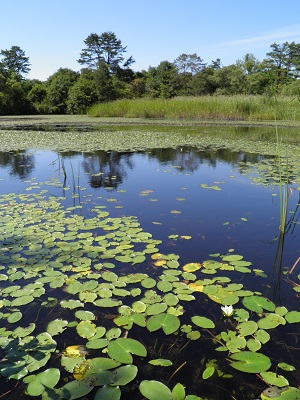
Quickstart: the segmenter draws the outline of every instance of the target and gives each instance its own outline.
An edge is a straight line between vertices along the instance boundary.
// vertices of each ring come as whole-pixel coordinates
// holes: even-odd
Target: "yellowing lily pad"
[[[183,266],[183,270],[187,272],[193,272],[199,270],[201,268],[201,264],[199,263],[188,263]]]

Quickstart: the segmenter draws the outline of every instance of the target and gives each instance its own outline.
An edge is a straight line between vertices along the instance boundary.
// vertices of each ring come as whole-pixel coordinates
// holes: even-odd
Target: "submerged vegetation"
[[[249,399],[253,398],[290,400],[299,399],[300,391],[297,387],[299,359],[284,342],[289,335],[295,335],[295,351],[299,334],[300,316],[298,305],[299,273],[289,274],[291,305],[272,299],[263,290],[266,274],[232,247],[223,254],[218,252],[185,264],[177,253],[161,251],[164,243],[142,227],[137,217],[131,215],[111,216],[100,201],[91,209],[92,217],[85,217],[81,212],[85,202],[69,207],[64,205],[65,197],[52,196],[50,187],[57,186],[64,188],[67,175],[66,165],[59,159],[60,180],[54,175],[45,182],[31,183],[23,192],[0,195],[1,231],[0,267],[1,293],[0,345],[2,354],[0,373],[7,380],[6,399],[21,399],[39,398],[43,400],[74,399],[149,399],[184,400]],[[257,164],[241,162],[241,168],[254,184],[279,187],[282,181],[288,182],[296,192],[300,190],[299,145],[283,142],[279,148],[274,135],[273,142],[260,140],[246,141],[244,127],[240,133],[235,127],[227,127],[226,140],[206,127],[157,127],[156,131],[140,126],[124,131],[118,126],[95,127],[89,132],[78,132],[72,125],[69,132],[56,132],[53,127],[48,132],[8,130],[9,123],[16,124],[16,120],[3,121],[1,134],[1,150],[9,152],[18,149],[49,149],[67,152],[77,151],[89,154],[98,150],[138,151],[153,148],[176,148],[189,145],[215,152],[224,149],[270,155]],[[285,156],[288,148],[288,166],[278,175],[277,156]],[[73,198],[82,189],[72,167]],[[167,237],[173,245],[179,240],[190,241],[191,237],[174,234]],[[211,185],[201,184],[201,190],[211,190],[218,194],[221,182]],[[254,279],[263,283],[252,290],[249,283]],[[294,214],[290,224],[297,224],[298,214]],[[152,191],[146,190],[139,194],[146,197]],[[23,119],[20,124],[30,122]]]

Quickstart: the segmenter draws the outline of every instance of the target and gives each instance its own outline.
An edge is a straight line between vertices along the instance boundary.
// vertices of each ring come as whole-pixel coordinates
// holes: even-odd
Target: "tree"
[[[282,44],[273,43],[270,47],[273,48],[271,52],[267,53],[267,59],[264,60],[265,69],[269,76],[277,91],[280,86],[287,84],[292,78],[299,77],[300,69],[300,44],[286,42]]]
[[[88,69],[83,69],[80,76],[75,83],[69,90],[68,94],[67,105],[67,112],[71,114],[76,114],[85,112],[88,107],[95,103],[98,99],[96,87],[96,83],[94,77],[94,72]]]
[[[261,66],[261,64],[259,60],[251,53],[247,53],[242,59],[243,60],[237,60],[236,65],[242,68],[242,69],[246,75],[251,75],[259,71]]]
[[[154,98],[157,97],[166,98],[170,98],[176,95],[177,86],[176,81],[177,75],[178,77],[177,69],[174,64],[167,61],[163,61],[156,67],[150,67],[147,73],[146,84],[146,92],[149,96]]]
[[[96,84],[96,88],[98,99],[101,102],[106,102],[111,101],[116,99],[116,95],[113,82],[112,76],[110,75],[108,65],[105,63],[100,61],[98,64],[98,67],[96,71],[94,71],[94,77]]]
[[[46,100],[48,108],[48,113],[58,114],[62,114],[66,113],[67,109],[67,101],[70,89],[75,83],[78,78],[79,74],[71,69],[65,68],[60,68],[58,71],[48,78],[47,83],[47,93]]]
[[[115,71],[118,68],[128,68],[134,61],[132,57],[130,57],[126,60],[124,60],[124,54],[127,50],[126,51],[127,47],[123,47],[121,40],[117,39],[115,33],[111,32],[105,32],[100,35],[94,33],[90,34],[84,41],[86,47],[81,52],[78,62],[83,65],[86,65],[90,68],[98,68],[100,62],[105,63],[108,67],[110,73]]]
[[[243,94],[246,90],[245,86],[246,82],[246,78],[241,67],[235,64],[231,64],[233,65],[226,66],[219,69],[215,70],[213,75],[211,79],[216,88],[216,94],[228,95],[239,94]]]
[[[197,53],[191,54],[186,54],[184,53],[175,59],[174,64],[176,67],[179,73],[190,73],[193,75],[200,71],[205,67],[205,63],[203,63],[203,59],[196,54]]]
[[[25,52],[18,46],[13,46],[8,50],[2,50],[1,49],[0,54],[3,58],[0,62],[0,63],[4,69],[10,72],[14,72],[20,75],[25,74],[27,74],[30,70],[29,65],[30,67],[29,58],[25,56]]]

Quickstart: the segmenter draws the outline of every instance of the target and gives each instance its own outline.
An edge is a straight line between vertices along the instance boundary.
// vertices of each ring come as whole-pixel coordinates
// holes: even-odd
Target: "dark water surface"
[[[256,176],[255,163],[260,163],[265,157],[254,154],[235,153],[222,150],[219,154],[202,151],[192,148],[156,149],[145,152],[109,152],[99,151],[91,154],[81,153],[59,153],[51,151],[31,150],[23,152],[0,152],[0,194],[35,192],[46,188],[50,195],[65,198],[62,202],[65,207],[80,205],[83,207],[73,211],[85,217],[92,217],[91,209],[96,205],[105,207],[112,217],[126,215],[133,215],[137,216],[142,228],[163,242],[164,251],[179,253],[182,263],[203,261],[212,253],[226,254],[231,249],[253,263],[253,267],[261,269],[268,275],[272,273],[278,245],[279,227],[279,187],[274,185],[264,186],[255,183],[250,178]],[[300,254],[299,228],[299,192],[290,184],[289,207],[288,219],[293,219],[285,238],[282,265],[290,269]],[[192,236],[190,240],[170,240],[167,236],[176,234],[180,236]],[[283,288],[280,292],[281,299],[287,297]],[[207,188],[200,185],[215,186],[219,189]]]
[[[283,305],[290,309],[299,310],[299,300],[285,272],[289,271],[300,256],[299,189],[297,184],[289,184],[288,223],[284,238],[279,236],[279,187],[271,183],[266,185],[266,177],[259,176],[256,167],[271,157],[265,155],[226,150],[213,151],[208,147],[206,151],[187,146],[175,148],[150,149],[146,151],[118,152],[114,151],[78,152],[60,152],[32,149],[18,151],[0,152],[0,195],[11,193],[37,193],[44,189],[49,191],[45,194],[61,198],[61,204],[72,212],[88,218],[94,216],[93,208],[100,205],[114,217],[132,215],[136,216],[143,230],[151,233],[153,238],[163,241],[159,248],[163,254],[174,253],[180,255],[180,265],[192,262],[201,263],[215,253],[226,254],[230,251],[243,256],[245,260],[252,262],[252,267],[263,272],[267,277],[262,277],[259,273],[250,277],[246,274],[239,278],[245,289],[260,292],[278,305]],[[211,399],[249,398],[251,392],[257,397],[266,386],[257,382],[257,378],[249,378],[244,390],[238,391],[239,384],[230,380],[219,385],[208,381],[199,388],[197,383],[201,374],[197,368],[187,372],[183,367],[169,387],[180,381],[189,388],[189,392]],[[281,326],[276,335],[276,342],[285,342],[286,346],[298,347],[299,330],[291,327],[280,336]],[[197,341],[189,345],[187,353],[196,366],[204,356]],[[5,382],[4,377],[0,392],[9,392],[2,398],[13,399],[20,395],[13,391],[14,382]],[[136,336],[142,339],[150,348],[153,344],[144,330],[137,328]],[[218,357],[213,346],[207,341],[206,360]],[[270,354],[280,358],[274,341],[266,346]],[[143,398],[131,389],[121,395],[128,399]],[[187,314],[196,314],[199,304],[191,302],[187,306]],[[186,353],[177,354],[173,354],[179,366],[186,361]],[[160,380],[165,375],[152,370],[150,379]],[[299,265],[292,276],[295,281],[299,270]],[[298,338],[287,342],[293,332]],[[143,264],[134,269],[143,272]],[[297,378],[292,378],[290,383],[296,385]],[[295,361],[294,356],[289,360],[284,356],[285,361]],[[280,351],[285,351],[286,347],[280,346]],[[162,344],[165,339],[158,337]],[[21,398],[28,398],[21,394]]]

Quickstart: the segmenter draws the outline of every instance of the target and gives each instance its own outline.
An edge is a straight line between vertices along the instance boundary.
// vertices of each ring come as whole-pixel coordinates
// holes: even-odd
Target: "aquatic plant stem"
[[[167,383],[171,382],[170,381],[179,370],[183,367],[185,367],[183,366],[187,363],[186,361],[182,363],[173,373],[168,380]]]
[[[295,263],[294,263],[292,267],[288,273],[289,274],[291,274],[294,270],[300,260],[300,257],[298,257],[298,258]]]

